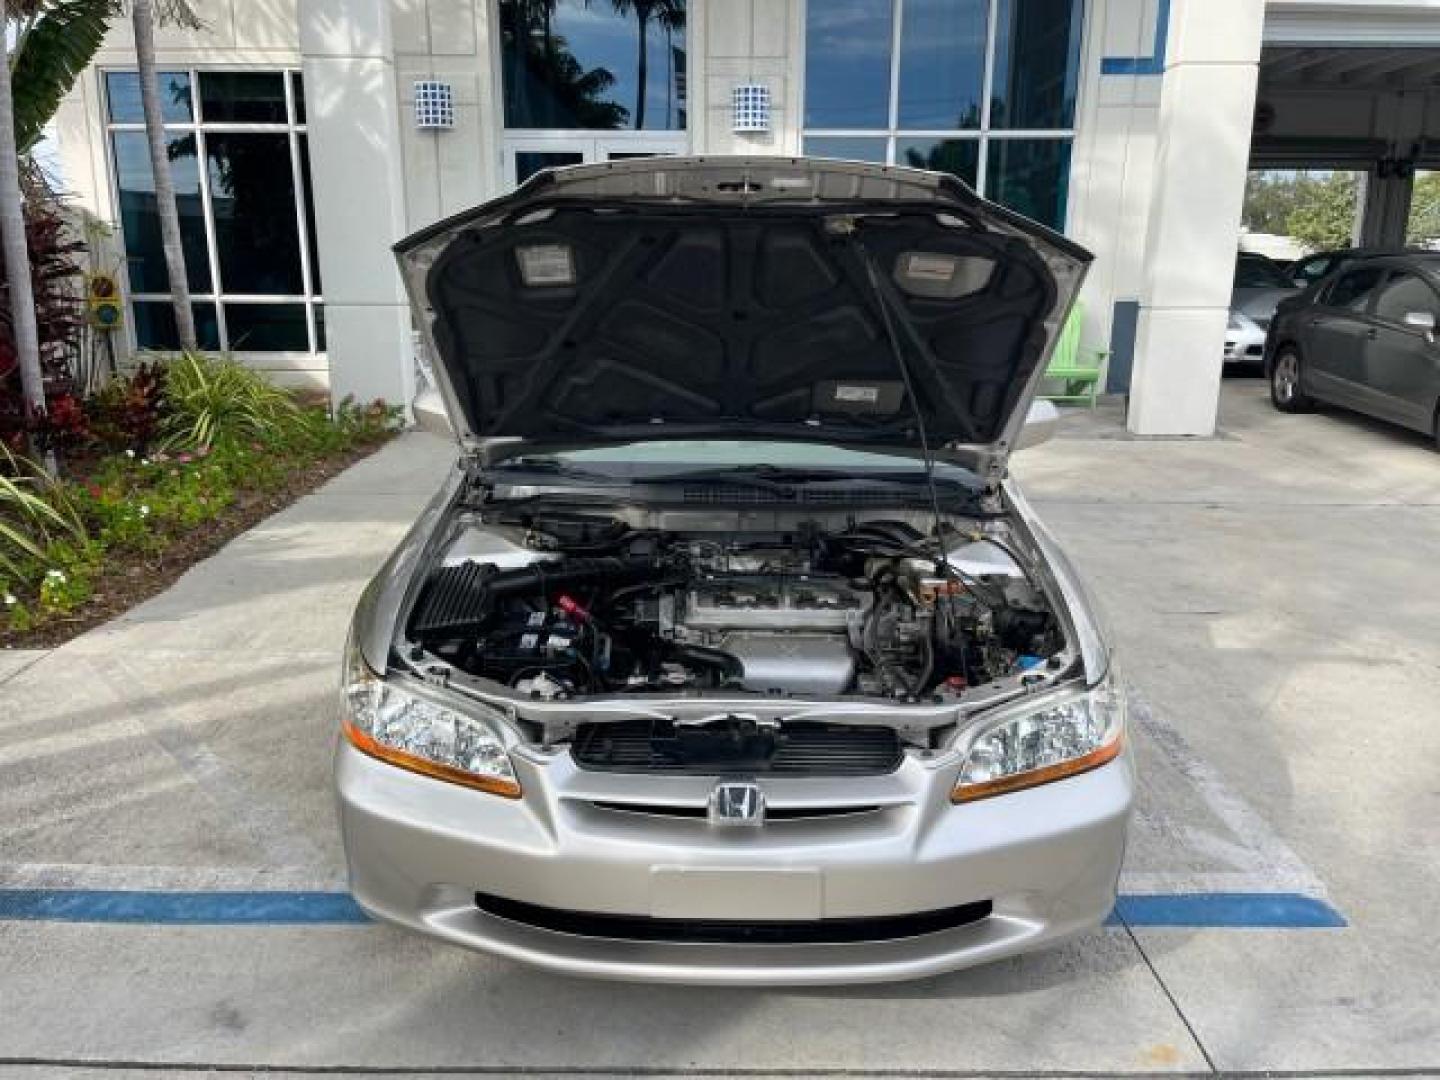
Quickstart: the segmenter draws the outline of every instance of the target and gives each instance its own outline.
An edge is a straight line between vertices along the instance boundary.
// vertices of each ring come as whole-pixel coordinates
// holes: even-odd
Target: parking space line
[[[1245,928],[1300,929],[1342,928],[1348,925],[1343,916],[1327,902],[1312,896],[1294,893],[1180,893],[1176,894],[1120,895],[1111,919],[1132,927],[1235,929]]]
[[[0,921],[27,921],[150,924],[234,925],[239,924],[290,925],[299,924],[356,924],[370,921],[348,893],[299,891],[228,892],[38,889],[0,889]]]
[[[335,891],[176,891],[57,889],[0,889],[0,921],[74,922],[155,925],[248,925],[363,924],[370,921],[348,893]],[[1213,929],[1265,928],[1282,930],[1340,928],[1348,925],[1342,915],[1323,900],[1295,893],[1181,893],[1165,895],[1121,895],[1107,926]]]

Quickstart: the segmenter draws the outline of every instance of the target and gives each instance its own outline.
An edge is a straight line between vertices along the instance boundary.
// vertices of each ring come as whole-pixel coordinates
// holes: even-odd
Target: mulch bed
[[[113,553],[96,582],[94,595],[74,612],[47,617],[42,624],[22,633],[0,625],[0,648],[45,649],[55,647],[107,621],[166,589],[189,567],[215,553],[229,541],[322,485],[328,480],[386,444],[382,439],[293,470],[281,489],[265,493],[238,492],[237,501],[222,514],[178,538],[157,556],[133,552]]]

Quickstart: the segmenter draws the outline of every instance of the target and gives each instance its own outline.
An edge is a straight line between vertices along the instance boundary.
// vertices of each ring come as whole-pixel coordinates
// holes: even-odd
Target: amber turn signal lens
[[[372,757],[407,770],[438,779],[509,798],[520,798],[521,789],[518,783],[512,780],[484,777],[382,744],[356,726],[347,718],[342,721],[342,732],[355,748]]]
[[[1078,758],[1029,771],[957,787],[952,794],[952,801],[956,803],[971,802],[1044,784],[1090,771],[1115,759],[1122,750],[1124,736],[1117,736],[1114,741]]]

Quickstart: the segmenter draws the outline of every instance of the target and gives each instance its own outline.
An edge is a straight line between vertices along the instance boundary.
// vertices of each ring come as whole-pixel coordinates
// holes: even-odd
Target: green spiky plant
[[[294,397],[253,370],[230,359],[215,359],[192,353],[183,353],[169,363],[165,371],[165,398],[168,414],[163,426],[167,448],[208,449],[217,444],[247,438],[258,438],[291,432],[304,423],[304,417]]]
[[[83,526],[61,489],[48,478],[42,468],[27,460],[16,456],[0,444],[0,576],[20,579],[26,576],[24,562],[43,560],[46,545],[56,538],[81,538],[84,534]]]

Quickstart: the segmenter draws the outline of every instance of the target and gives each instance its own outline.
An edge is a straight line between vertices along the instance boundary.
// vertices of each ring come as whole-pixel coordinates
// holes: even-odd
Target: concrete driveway
[[[1419,438],[1340,414],[1287,417],[1271,412],[1258,382],[1226,386],[1220,438],[1202,442],[1129,441],[1109,416],[1078,415],[1054,444],[1021,454],[1016,471],[1106,608],[1143,709],[1137,735],[1145,782],[1115,924],[1057,950],[916,984],[823,991],[680,990],[563,980],[350,918],[327,779],[337,658],[354,597],[448,468],[445,447],[412,434],[241,538],[132,613],[51,653],[0,656],[0,1076],[36,1078],[251,1070],[555,1075],[933,1075],[1396,1071],[1440,1069],[1440,548],[1440,458]]]

